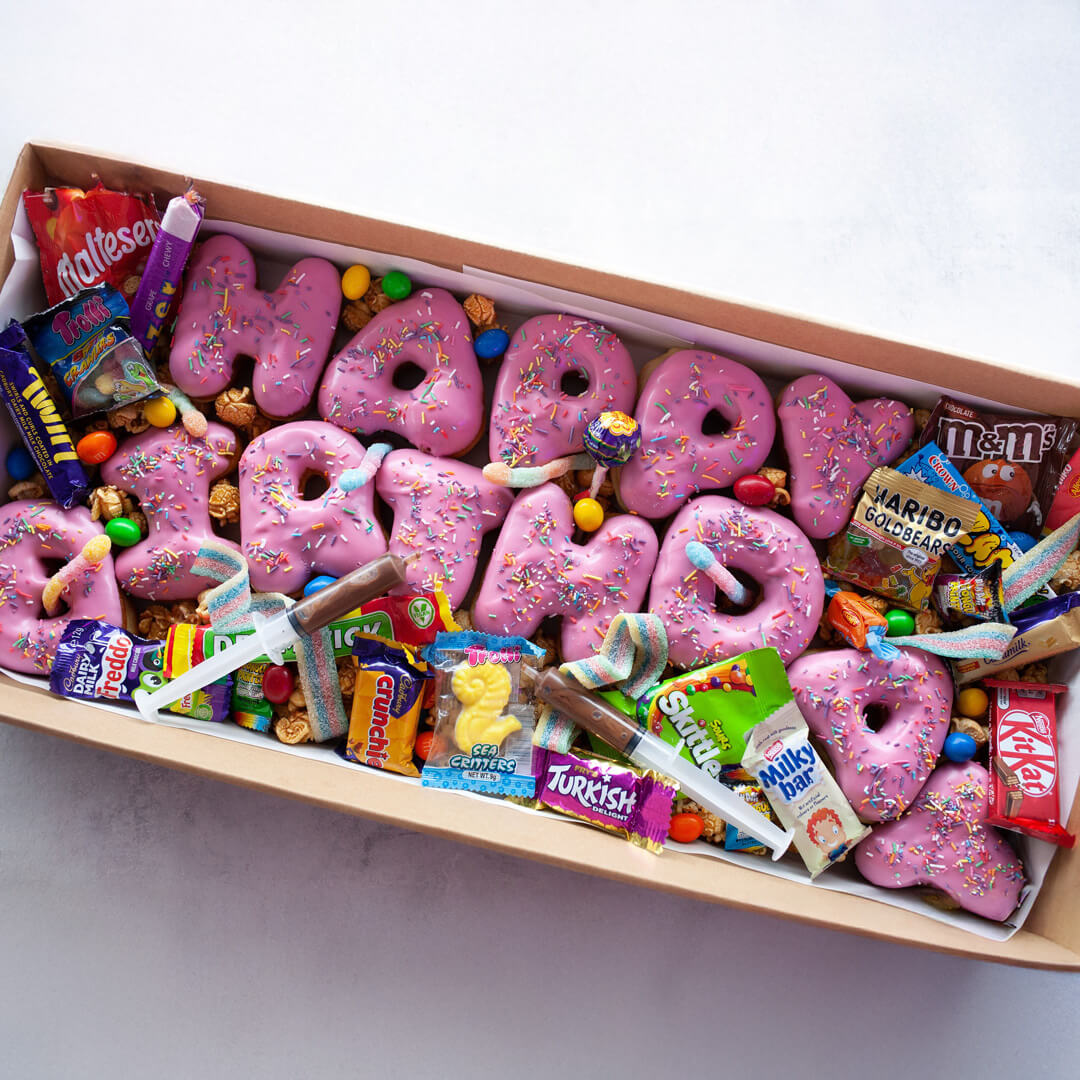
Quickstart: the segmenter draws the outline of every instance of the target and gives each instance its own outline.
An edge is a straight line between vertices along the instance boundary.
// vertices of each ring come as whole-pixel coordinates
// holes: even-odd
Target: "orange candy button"
[[[110,431],[103,430],[89,433],[79,440],[76,446],[76,452],[79,459],[85,463],[93,465],[100,464],[109,459],[117,451],[117,441],[115,437]]]

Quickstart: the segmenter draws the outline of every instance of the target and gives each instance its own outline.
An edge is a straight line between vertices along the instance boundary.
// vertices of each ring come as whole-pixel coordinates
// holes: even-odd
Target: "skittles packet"
[[[357,673],[347,742],[342,753],[346,760],[414,777],[421,775],[412,761],[421,709],[424,683],[429,677],[428,665],[417,658],[411,649],[400,643],[388,641],[374,635],[360,634],[354,641],[353,654],[356,659]]]
[[[757,723],[794,698],[782,662],[775,648],[761,648],[663,681],[646,692],[637,702],[637,720],[646,729],[679,749],[682,756],[713,778],[723,779],[725,766],[739,766],[745,750],[747,734]]]

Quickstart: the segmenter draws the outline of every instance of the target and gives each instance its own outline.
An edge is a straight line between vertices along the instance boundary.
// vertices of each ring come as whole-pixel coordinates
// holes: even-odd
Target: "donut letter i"
[[[474,604],[473,619],[476,630],[492,633],[531,636],[548,616],[561,616],[561,651],[564,662],[588,657],[600,647],[611,619],[619,612],[640,612],[659,548],[652,526],[641,518],[625,515],[609,516],[585,545],[572,543],[574,527],[571,502],[564,492],[552,483],[519,495],[506,518]]]
[[[239,355],[254,357],[253,394],[258,407],[272,417],[286,417],[302,411],[312,399],[333,338],[340,308],[340,279],[332,263],[320,258],[304,258],[290,269],[276,292],[263,292],[256,287],[256,264],[248,247],[231,236],[220,235],[207,240],[196,253],[187,271],[169,363],[173,380],[184,393],[199,400],[212,397],[231,385],[234,363]]]
[[[179,422],[166,429],[153,428],[127,439],[101,469],[102,481],[135,496],[148,521],[149,537],[116,558],[116,576],[122,588],[133,596],[153,600],[193,599],[207,587],[207,578],[191,575],[190,569],[204,540],[213,539],[227,543],[214,535],[208,511],[208,496],[211,483],[231,470],[236,448],[236,437],[229,427],[210,421],[205,439],[192,437]]]

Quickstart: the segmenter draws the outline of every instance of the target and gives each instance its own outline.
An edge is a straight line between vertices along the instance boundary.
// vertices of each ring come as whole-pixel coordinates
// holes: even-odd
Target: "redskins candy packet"
[[[870,475],[849,526],[831,541],[823,567],[824,571],[917,611],[927,608],[943,555],[954,545],[964,543],[979,518],[978,504],[939,490],[912,477],[883,466]]]
[[[71,187],[49,188],[41,192],[24,192],[23,201],[39,249],[42,277],[49,306],[54,306],[90,287],[102,284],[112,285],[129,300],[133,298],[159,228],[160,217],[152,196],[111,191],[100,184],[88,191]]]

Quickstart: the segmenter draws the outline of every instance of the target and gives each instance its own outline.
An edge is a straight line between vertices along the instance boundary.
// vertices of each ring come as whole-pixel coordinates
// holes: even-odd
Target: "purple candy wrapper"
[[[27,335],[19,324],[13,322],[0,336],[0,394],[26,446],[56,502],[66,509],[85,502],[90,488],[89,478],[78,457],[70,435],[56,405],[33,365],[29,356]]]
[[[137,291],[131,305],[131,330],[134,336],[148,352],[154,347],[169,316],[174,300],[180,289],[184,270],[203,218],[203,199],[193,189],[169,201]]]
[[[1080,605],[1080,592],[1072,592],[1015,610],[1009,616],[1010,621],[1017,629],[1017,634],[1022,634],[1039,624],[1064,614]]]
[[[93,620],[72,620],[66,627],[57,649],[50,675],[50,689],[56,695],[82,700],[133,701],[133,691],[141,688],[152,692],[167,683],[163,674],[164,642],[145,639],[110,624]],[[170,705],[167,711],[205,721],[220,722],[229,716],[232,679],[230,675]]]
[[[659,854],[668,835],[676,786],[669,780],[652,771],[644,772],[619,764],[534,748],[534,769],[537,773],[537,801],[542,805],[622,835],[632,843]]]

